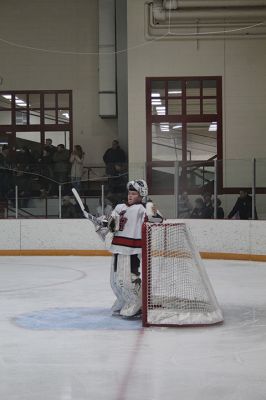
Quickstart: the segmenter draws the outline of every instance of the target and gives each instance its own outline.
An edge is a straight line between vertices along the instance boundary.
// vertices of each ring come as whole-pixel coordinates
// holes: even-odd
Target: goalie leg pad
[[[117,254],[113,254],[111,264],[110,283],[111,287],[114,293],[117,298],[113,305],[111,309],[113,313],[119,312],[124,305],[125,303],[122,293],[122,289],[121,285],[118,284],[117,267],[118,265],[119,259],[121,256]]]
[[[131,274],[131,280],[130,284],[126,287],[124,287],[123,294],[123,296],[127,296],[127,300],[123,308],[121,309],[120,314],[121,315],[126,317],[130,317],[136,315],[140,310],[142,305],[141,286],[141,280],[137,275],[133,274]]]
[[[141,280],[138,274],[138,268],[135,268],[134,273],[132,273],[132,259],[136,261],[137,258],[136,255],[129,256],[125,255],[119,255],[121,262],[118,262],[117,269],[117,274],[118,284],[121,288],[122,292],[122,296],[124,301],[124,305],[120,312],[120,315],[125,316],[132,316],[136,314],[140,309],[142,304],[141,293]],[[137,260],[137,266],[139,266],[139,261]]]

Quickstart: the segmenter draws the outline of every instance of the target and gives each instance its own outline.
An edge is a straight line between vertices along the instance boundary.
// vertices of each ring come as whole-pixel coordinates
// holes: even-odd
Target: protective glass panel
[[[223,179],[224,187],[228,188],[232,187],[241,189],[242,188],[252,188],[253,172],[253,165],[252,160],[248,159],[247,160],[243,159],[239,160],[240,159],[231,160],[233,159],[227,159],[223,161]]]

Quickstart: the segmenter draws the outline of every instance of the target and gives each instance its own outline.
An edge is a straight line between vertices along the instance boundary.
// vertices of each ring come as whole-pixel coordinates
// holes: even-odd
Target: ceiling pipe
[[[207,28],[214,27],[245,27],[251,25],[255,25],[258,23],[258,19],[251,19],[247,18],[246,20],[242,19],[241,20],[217,21],[203,21],[197,20],[197,27],[209,27]],[[153,18],[154,16],[154,12],[153,3],[147,2],[145,4],[145,9],[146,21],[148,17],[148,23],[150,27],[156,29],[156,30],[160,29],[164,29],[168,27],[169,21],[169,17],[166,22],[166,20],[161,20],[159,25],[157,19]],[[195,22],[191,21],[190,22],[186,21],[178,21],[174,22],[171,18],[171,28],[189,27],[195,27]]]
[[[208,0],[163,0],[163,8],[167,10],[175,10],[183,8],[183,9],[188,8],[210,8],[208,9],[230,7],[228,8],[237,7],[248,7],[250,8],[255,7],[266,6],[266,1],[264,0]]]
[[[255,31],[251,31],[247,32],[245,29],[242,33],[235,32],[217,33],[213,32],[197,33],[197,29],[201,27],[207,27],[209,32],[212,27],[228,26],[239,26],[243,23],[244,26],[255,24],[259,22],[248,20],[245,25],[243,20],[226,22],[222,21],[218,22],[209,20],[209,22],[196,21],[196,23],[183,21],[176,21],[179,23],[174,25],[171,19],[171,28],[188,28],[189,32],[193,32],[193,28],[195,33],[176,32],[176,34],[172,32],[163,34],[164,33],[160,30],[168,28],[168,26],[156,23],[153,17],[153,10],[155,1],[152,3],[148,1],[145,4],[145,36],[147,40],[154,40],[154,39],[162,41],[191,40],[200,40],[198,39],[209,40],[234,39],[242,39],[246,40],[253,39],[265,39],[266,35],[266,32],[263,28],[264,26],[260,24]],[[157,3],[162,3],[161,2],[157,0]]]
[[[169,17],[173,21],[185,19],[189,20],[193,19],[198,20],[203,19],[214,19],[218,20],[225,19],[234,19],[238,20],[244,18],[248,19],[257,18],[260,20],[266,16],[266,5],[265,7],[233,9],[219,9],[221,8],[213,9],[198,9],[184,10],[180,9],[171,11],[170,12],[157,5],[153,9],[153,16],[155,20],[160,21],[169,20]]]

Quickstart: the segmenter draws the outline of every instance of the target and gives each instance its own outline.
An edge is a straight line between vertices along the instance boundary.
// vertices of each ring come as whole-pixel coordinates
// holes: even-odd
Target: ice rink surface
[[[109,284],[110,257],[0,257],[0,400],[219,400],[266,400],[266,263],[228,261],[204,261],[208,273],[225,318],[224,325],[196,328],[141,328],[141,321],[126,321],[110,315],[109,309],[114,299]]]

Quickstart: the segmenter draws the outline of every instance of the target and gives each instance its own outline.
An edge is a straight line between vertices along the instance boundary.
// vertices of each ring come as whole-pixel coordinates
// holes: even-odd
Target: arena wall
[[[0,243],[0,255],[109,255],[108,246],[103,243],[95,232],[93,224],[85,220],[30,220],[23,219],[19,220],[1,220]],[[266,260],[266,221],[212,220],[183,220],[190,229],[194,238],[196,244],[203,258],[239,259],[260,260]],[[167,222],[176,222],[182,220],[167,220]]]

